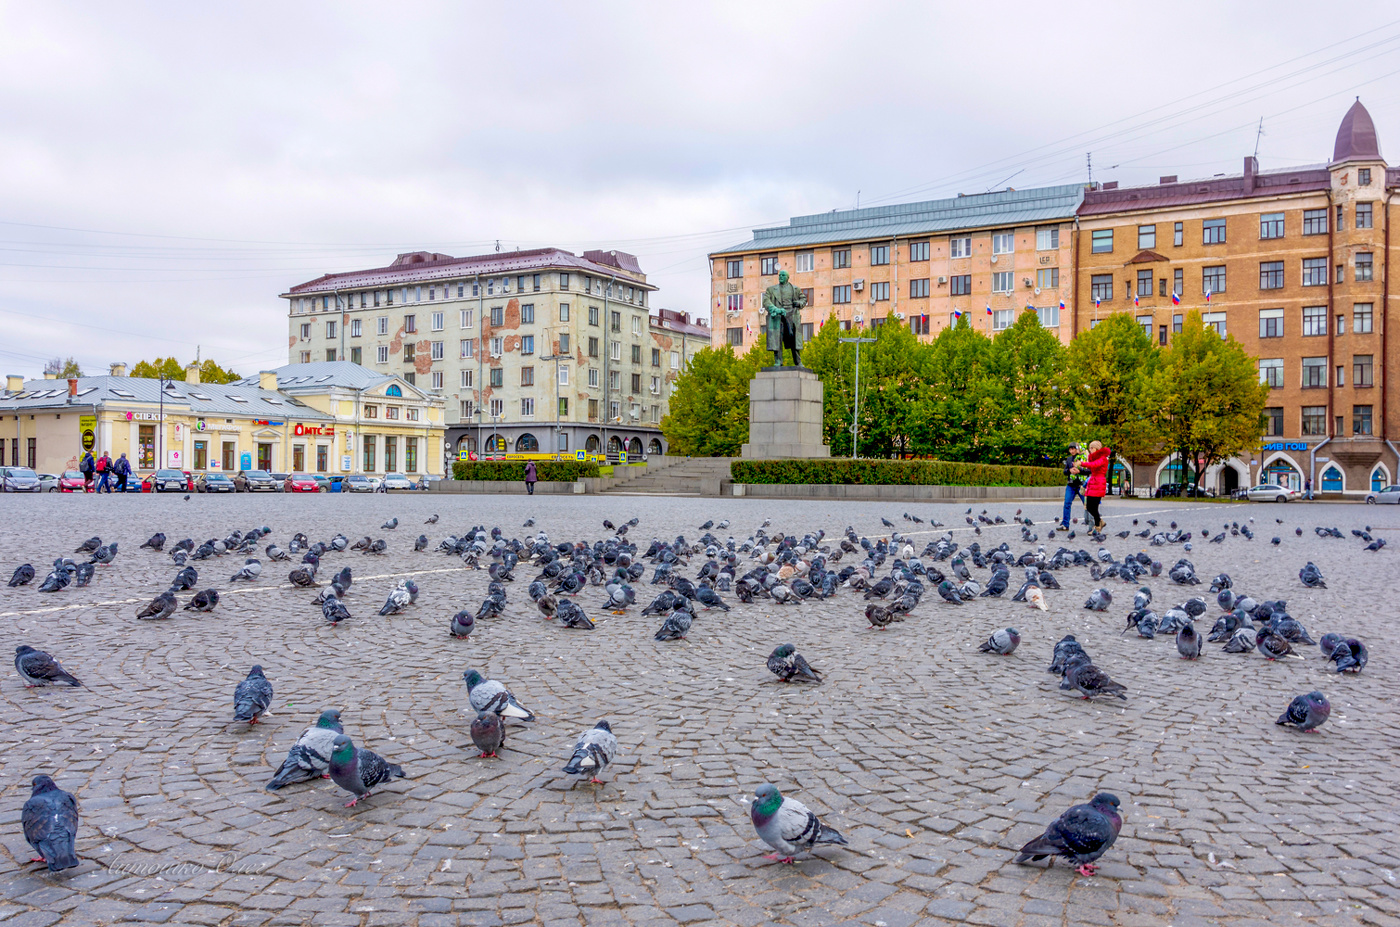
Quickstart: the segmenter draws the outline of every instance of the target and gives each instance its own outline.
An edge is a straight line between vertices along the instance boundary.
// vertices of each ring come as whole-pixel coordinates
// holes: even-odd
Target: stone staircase
[[[730,479],[730,458],[670,458],[653,464],[650,460],[646,468],[635,468],[638,472],[620,477],[609,482],[603,492],[609,494],[645,494],[691,496],[718,496],[721,481]]]

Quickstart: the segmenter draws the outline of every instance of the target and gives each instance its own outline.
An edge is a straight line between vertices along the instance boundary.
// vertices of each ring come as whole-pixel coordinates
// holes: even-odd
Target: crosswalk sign
[[[576,460],[579,462],[586,462],[586,451],[581,450],[576,452]]]

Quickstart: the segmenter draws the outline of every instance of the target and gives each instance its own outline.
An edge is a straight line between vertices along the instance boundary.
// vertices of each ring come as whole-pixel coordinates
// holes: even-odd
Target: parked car
[[[1202,498],[1213,498],[1217,494],[1212,490],[1200,487],[1195,484],[1186,484],[1178,482],[1173,482],[1161,485],[1154,493],[1154,498],[1179,497],[1183,496]]]
[[[321,491],[319,484],[312,475],[303,473],[294,473],[288,475],[284,483],[284,491],[301,493],[306,492],[317,492]]]
[[[414,484],[403,473],[388,473],[384,476],[382,485],[386,491],[396,491],[403,490],[410,491],[414,489]]]
[[[7,492],[42,492],[42,486],[37,473],[28,467],[8,467],[0,469],[0,491]]]
[[[58,476],[56,488],[50,491],[71,492],[83,492],[86,486],[83,473],[77,470],[66,470]]]
[[[233,479],[224,473],[205,473],[198,478],[195,485],[195,491],[202,493],[219,492],[225,492],[232,493],[237,491],[236,485]]]
[[[184,471],[172,469],[162,469],[156,471],[142,481],[143,491],[148,492],[187,492],[192,491],[191,483]]]
[[[40,481],[42,491],[47,492],[53,492],[57,490],[57,484],[59,479],[59,475],[48,473],[39,473],[37,475]]]
[[[353,474],[345,477],[343,483],[342,488],[342,492],[366,493],[374,492],[374,485],[369,478],[361,474]]]
[[[377,476],[369,475],[365,475],[371,486],[371,491],[378,492],[382,490],[382,478]]]
[[[277,492],[277,482],[271,474],[264,470],[250,470],[244,471],[240,470],[232,479],[238,492],[253,492],[260,491]]]
[[[317,484],[320,491],[325,492],[331,491],[331,483],[329,478],[323,474],[317,473],[308,474]]]
[[[1379,490],[1368,493],[1365,499],[1367,504],[1400,504],[1400,485],[1390,485]]]
[[[1276,484],[1259,484],[1247,490],[1246,496],[1250,501],[1265,502],[1269,501],[1282,503],[1298,499],[1301,494],[1296,490]]]
[[[285,481],[291,475],[288,473],[279,473],[275,472],[270,474],[271,478],[274,480],[276,491],[280,492],[284,491]]]

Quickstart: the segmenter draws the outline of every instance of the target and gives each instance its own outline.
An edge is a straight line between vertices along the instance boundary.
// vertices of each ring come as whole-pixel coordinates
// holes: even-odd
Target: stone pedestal
[[[823,384],[813,371],[797,367],[765,367],[751,380],[749,440],[741,449],[742,458],[750,459],[807,458],[829,458],[831,449],[822,442]]]

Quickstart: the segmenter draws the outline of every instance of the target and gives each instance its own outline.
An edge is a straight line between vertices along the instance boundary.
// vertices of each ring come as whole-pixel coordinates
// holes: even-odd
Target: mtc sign
[[[297,424],[293,428],[293,434],[296,436],[334,436],[335,432],[334,426],[316,426]]]

